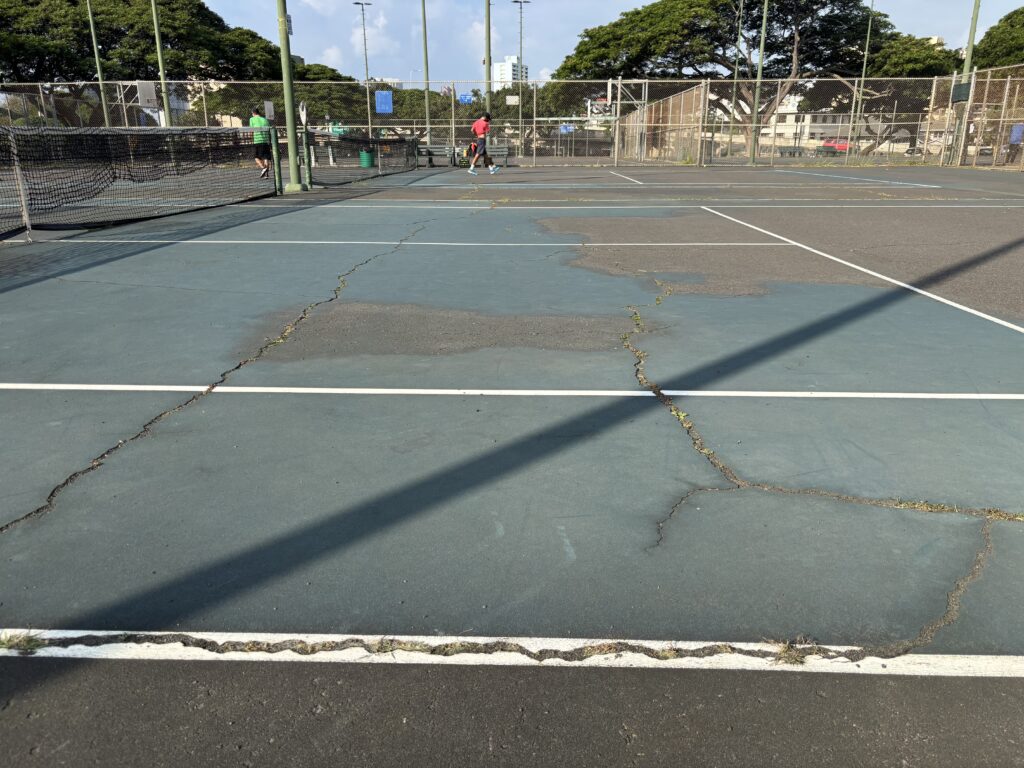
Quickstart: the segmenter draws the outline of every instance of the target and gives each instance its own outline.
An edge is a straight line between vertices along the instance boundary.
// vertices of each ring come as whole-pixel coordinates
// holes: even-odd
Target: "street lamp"
[[[427,29],[426,0],[421,0],[421,4],[423,24],[423,44],[424,66],[423,70],[424,76],[424,92],[426,123],[426,137],[428,146],[432,143],[431,138],[430,113],[430,87],[429,64],[427,38]]]
[[[491,0],[484,0],[485,4],[485,55],[484,60],[486,85],[485,98],[485,108],[488,113],[491,109],[492,71],[491,40],[491,22],[490,18],[491,4]]]
[[[518,78],[519,84],[519,127],[520,157],[523,157],[524,145],[522,104],[523,96],[523,74],[524,70],[523,55],[523,17],[525,4],[529,4],[532,0],[512,0],[513,3],[519,6],[520,27],[519,34],[519,74]]]
[[[172,120],[164,64],[159,18],[159,14],[156,0],[151,0],[151,6],[159,73],[161,83],[162,99],[165,117],[165,127],[172,127]]]
[[[373,4],[369,2],[358,1],[353,4],[361,7],[362,28],[364,47],[365,86],[366,92],[368,138],[372,138],[372,118],[369,83],[368,54],[365,18],[365,7]]]
[[[737,17],[737,32],[736,51],[734,63],[734,69],[730,117],[729,139],[726,153],[728,157],[731,157],[734,127],[737,103],[738,77],[739,73],[739,65],[743,41],[743,32],[744,0],[740,0]]]
[[[93,45],[102,109],[105,127],[110,128],[110,120],[108,107],[104,87],[104,79],[102,66],[100,58],[96,32],[91,3],[91,0],[86,0],[86,3],[91,35]]]
[[[864,98],[866,74],[874,14],[875,0],[871,0],[870,12],[864,49],[862,69],[859,92],[855,94],[854,103],[855,108],[851,117],[852,128],[856,124],[857,136],[857,145],[859,148],[860,132],[860,122],[863,110],[863,102]],[[849,147],[847,147],[847,161],[849,157]]]
[[[970,76],[973,59],[973,53],[980,9],[980,0],[975,0],[969,36],[967,44],[963,73],[964,78]]]

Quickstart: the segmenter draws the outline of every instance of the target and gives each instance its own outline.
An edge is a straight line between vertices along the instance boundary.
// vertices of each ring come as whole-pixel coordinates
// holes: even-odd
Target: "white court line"
[[[499,203],[492,205],[456,205],[438,208],[434,205],[420,204],[407,205],[393,204],[329,204],[317,206],[259,205],[242,204],[236,207],[290,208],[295,210],[340,209],[432,210],[436,211],[455,210],[493,211],[510,210],[654,210],[701,209],[708,203],[677,204],[581,205],[574,200],[575,205],[548,205],[539,203],[532,205],[507,205]],[[716,208],[734,209],[739,208],[788,208],[889,209],[896,208],[919,209],[967,209],[971,208],[988,209],[1012,209],[1024,207],[1024,200],[1016,204],[1002,202],[998,204],[970,203],[948,204],[906,204],[896,200],[889,203],[847,204],[840,202],[817,203],[810,201],[803,205],[791,204],[777,198],[767,198],[762,202],[715,204]],[[545,203],[562,201],[544,201]]]
[[[644,182],[639,181],[630,177],[624,175],[613,171],[610,171],[611,174],[616,176],[627,180],[640,185],[644,185]]]
[[[732,247],[743,246],[780,247],[786,244],[777,242],[617,242],[613,243],[593,242],[551,242],[529,243],[465,242],[365,241],[321,240],[269,240],[179,239],[132,239],[76,238],[49,242],[64,244],[88,243],[113,244],[164,244],[199,245],[353,245],[418,247],[460,247],[485,249],[489,247],[510,248],[614,247]]]
[[[939,185],[932,185],[879,179],[848,176],[833,174],[802,171],[778,169],[774,169],[775,172],[782,173],[806,175],[820,177],[859,181],[893,185],[933,189],[944,189]]]
[[[97,645],[72,644],[67,647],[43,647],[32,653],[33,658],[124,660],[299,662],[385,664],[686,669],[856,674],[860,675],[983,678],[1024,678],[1024,656],[910,654],[893,658],[866,657],[860,661],[811,655],[798,665],[780,663],[776,656],[782,647],[768,643],[620,640],[520,637],[365,635],[210,632],[141,632],[65,630],[28,630],[11,628],[2,632],[6,635],[28,635],[40,641],[66,642],[81,638],[109,638],[110,642]],[[252,644],[283,645],[294,643],[313,645],[335,644],[343,649],[304,653],[289,650],[230,651],[220,652],[177,642],[144,642],[144,638],[163,638],[182,635],[205,644]],[[556,658],[537,660],[530,655],[547,651],[562,654],[580,653],[579,661]],[[827,651],[838,655],[861,650],[852,646],[826,646]],[[469,648],[465,652],[442,654],[430,650],[459,645]],[[644,651],[663,654],[670,650],[682,654],[679,658],[653,658]],[[0,650],[0,657],[19,657],[17,650]],[[497,643],[505,644],[504,650],[488,652],[484,649]],[[616,649],[600,653],[593,650],[601,647]],[[375,652],[372,648],[383,642],[386,647]],[[405,646],[408,650],[393,650],[397,646]]]
[[[586,398],[642,398],[655,396],[653,392],[646,390],[566,390],[544,389],[479,389],[327,387],[235,386],[224,385],[212,389],[213,394],[271,394],[395,396],[565,397]],[[666,396],[686,398],[808,399],[903,400],[967,401],[1024,401],[1024,393],[1000,393],[888,392],[736,390],[670,390],[662,390]],[[72,391],[95,392],[174,392],[198,393],[210,390],[206,385],[134,385],[112,384],[30,383],[0,383],[0,391]]]
[[[1022,327],[971,308],[874,271],[831,255],[811,247],[709,208],[705,206],[704,210],[723,218],[807,251],[877,278],[967,313],[1017,332],[1024,334],[1024,327]]]

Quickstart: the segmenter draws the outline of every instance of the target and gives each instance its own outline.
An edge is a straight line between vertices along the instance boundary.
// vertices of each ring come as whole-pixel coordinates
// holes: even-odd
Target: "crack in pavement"
[[[634,371],[639,384],[653,393],[687,432],[693,446],[720,474],[731,486],[726,488],[703,486],[688,490],[673,506],[666,517],[656,523],[657,541],[645,551],[651,552],[664,542],[664,529],[691,498],[700,493],[727,493],[743,489],[753,489],[772,494],[813,496],[850,504],[859,504],[892,509],[906,509],[924,512],[966,515],[983,519],[981,531],[983,542],[968,572],[958,580],[947,594],[947,606],[942,616],[924,626],[915,638],[841,653],[840,657],[856,662],[867,657],[894,658],[930,644],[940,630],[955,623],[960,615],[962,597],[970,586],[980,578],[993,550],[992,529],[995,522],[1024,522],[1024,515],[991,508],[962,508],[954,505],[853,496],[822,489],[791,488],[749,481],[743,478],[706,445],[703,437],[692,421],[657,384],[648,378],[645,371],[648,353],[633,344],[633,337],[648,332],[646,323],[638,306],[628,306],[634,325],[634,330],[622,336],[623,346],[635,356]],[[829,650],[804,637],[791,641],[783,641],[780,654],[787,663],[802,663],[807,657],[821,655]],[[673,290],[657,281],[663,292],[654,299],[657,307]]]
[[[332,290],[330,297],[307,305],[295,319],[288,323],[277,337],[268,340],[253,354],[222,373],[217,380],[182,403],[157,415],[145,423],[141,429],[129,438],[122,439],[91,460],[87,466],[74,472],[53,488],[46,497],[45,503],[22,516],[0,526],[0,536],[28,521],[46,514],[53,510],[60,495],[69,487],[83,477],[92,473],[104,465],[105,461],[132,443],[149,436],[156,425],[170,416],[190,407],[213,392],[239,370],[261,359],[272,347],[285,343],[298,327],[318,308],[336,301],[341,295],[347,285],[347,278],[366,265],[378,259],[396,253],[403,245],[437,219],[432,218],[412,222],[408,225],[415,228],[387,251],[375,254],[353,266],[346,272],[338,276],[338,283]]]

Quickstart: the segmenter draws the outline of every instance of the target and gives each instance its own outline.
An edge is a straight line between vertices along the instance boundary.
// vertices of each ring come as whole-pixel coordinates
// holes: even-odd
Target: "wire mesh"
[[[0,127],[0,166],[4,190],[0,195],[0,237],[30,226],[41,230],[98,226],[165,215],[244,201],[276,193],[273,179],[261,176],[254,157],[270,153],[271,131],[258,132],[247,128],[227,129],[188,128],[166,129]]]

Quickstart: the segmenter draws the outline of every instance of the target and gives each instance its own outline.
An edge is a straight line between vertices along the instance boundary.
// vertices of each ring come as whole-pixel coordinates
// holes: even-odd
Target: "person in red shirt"
[[[478,175],[475,167],[479,158],[483,157],[486,166],[488,166],[490,174],[495,174],[500,170],[500,166],[495,165],[487,153],[486,143],[487,135],[490,130],[490,125],[491,117],[490,113],[484,113],[481,118],[474,122],[471,128],[473,134],[476,138],[474,153],[470,163],[468,173],[475,176]]]

